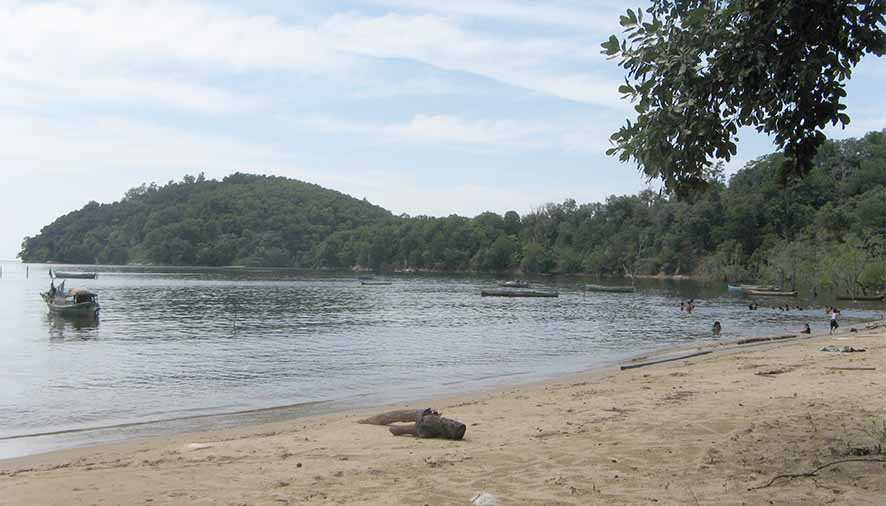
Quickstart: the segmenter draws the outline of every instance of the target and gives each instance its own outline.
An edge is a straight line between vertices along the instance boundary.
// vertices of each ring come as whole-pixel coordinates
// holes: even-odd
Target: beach
[[[769,487],[756,489],[780,474],[805,472],[838,459],[875,459],[875,424],[886,424],[886,326],[822,336],[737,345],[711,344],[710,354],[622,371],[615,368],[533,384],[417,403],[303,418],[238,429],[68,450],[0,462],[0,505],[97,504],[211,504],[238,505],[325,504],[467,504],[481,490],[496,495],[499,504],[884,504],[886,500],[886,463],[850,462],[831,466],[810,477],[779,479]],[[367,415],[404,407],[432,407],[468,425],[464,441],[393,437],[385,427],[356,423]],[[822,346],[848,346],[867,351],[854,353],[820,352]],[[700,349],[688,347],[670,353],[692,353]]]

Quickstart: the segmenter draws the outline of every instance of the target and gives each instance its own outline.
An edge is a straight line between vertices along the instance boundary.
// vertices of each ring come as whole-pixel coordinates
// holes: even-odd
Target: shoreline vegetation
[[[806,503],[834,500],[852,504],[877,503],[886,493],[886,463],[882,463],[886,422],[886,391],[878,378],[886,363],[886,327],[881,320],[861,326],[859,331],[739,345],[733,341],[669,348],[633,358],[632,365],[703,349],[708,354],[622,371],[615,368],[558,378],[549,381],[410,404],[321,415],[232,429],[54,452],[0,462],[0,485],[4,499],[19,505],[98,502],[168,504],[199,501],[257,504],[300,503],[304,502],[378,504],[466,504],[480,491],[490,492],[507,504],[585,504],[605,501],[614,504],[693,504],[697,502]],[[433,408],[468,425],[463,442],[393,437],[385,428],[356,423],[362,418],[394,407]],[[819,350],[831,344],[864,349],[862,353],[828,353]],[[779,475],[807,473],[822,465],[830,469],[820,474],[771,480]]]
[[[826,142],[820,149],[810,174],[802,179],[782,180],[783,154],[771,154],[752,161],[727,180],[715,170],[705,188],[686,196],[646,190],[634,195],[610,196],[605,202],[581,204],[571,199],[559,204],[547,204],[522,216],[511,210],[502,215],[486,212],[472,218],[397,215],[372,204],[319,186],[285,178],[236,173],[219,181],[192,176],[160,186],[153,183],[129,190],[120,201],[110,204],[91,203],[59,218],[23,242],[20,258],[27,262],[274,267],[387,272],[490,273],[517,275],[571,274],[605,278],[694,278],[733,283],[762,283],[792,290],[841,295],[866,295],[886,291],[886,135],[886,131],[877,131],[860,138]]]

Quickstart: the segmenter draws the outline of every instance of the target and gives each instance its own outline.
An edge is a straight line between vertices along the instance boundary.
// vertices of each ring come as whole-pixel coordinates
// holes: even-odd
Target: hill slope
[[[89,203],[81,209],[58,218],[35,237],[25,239],[20,257],[26,262],[102,263],[107,264],[143,263],[178,265],[210,265],[313,266],[312,252],[319,243],[335,232],[381,223],[393,218],[389,212],[377,206],[319,186],[285,178],[237,173],[218,181],[186,176],[183,181],[159,187],[153,184],[129,190],[121,201],[110,204]]]

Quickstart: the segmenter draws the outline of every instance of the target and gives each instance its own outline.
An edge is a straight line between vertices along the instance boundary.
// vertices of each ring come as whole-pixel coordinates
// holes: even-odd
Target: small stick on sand
[[[814,476],[820,471],[831,466],[843,463],[854,462],[877,463],[886,463],[886,458],[850,458],[848,459],[838,460],[820,466],[808,472],[784,474],[778,475],[772,478],[769,482],[762,486],[752,487],[747,490],[751,491],[766,488],[770,486],[779,479],[784,478],[795,479],[793,478],[810,477]]]

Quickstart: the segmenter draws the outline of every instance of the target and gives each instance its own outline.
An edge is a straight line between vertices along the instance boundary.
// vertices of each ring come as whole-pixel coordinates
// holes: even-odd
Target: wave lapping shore
[[[711,345],[711,354],[635,369],[574,376],[545,383],[434,401],[430,405],[469,426],[463,442],[393,437],[385,428],[355,423],[359,418],[384,409],[311,417],[221,432],[179,435],[171,438],[64,451],[0,462],[0,504],[268,504],[466,504],[481,490],[496,495],[500,504],[814,504],[882,504],[886,494],[886,465],[876,453],[886,426],[886,326],[849,333],[738,346]],[[848,458],[854,461],[834,465],[811,477],[781,478],[770,486],[758,489],[779,474],[806,472],[826,463]],[[819,351],[826,345],[866,350],[855,354]]]

